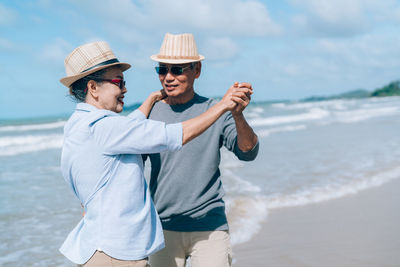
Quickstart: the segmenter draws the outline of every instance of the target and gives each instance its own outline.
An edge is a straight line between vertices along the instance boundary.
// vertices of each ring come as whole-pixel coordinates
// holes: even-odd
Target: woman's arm
[[[238,104],[236,103],[238,98],[244,98],[252,93],[251,85],[247,84],[243,84],[239,91],[235,85],[230,87],[222,99],[215,105],[210,108],[202,114],[192,119],[182,122],[183,133],[182,140],[183,145],[187,143],[191,140],[198,136],[210,127],[221,115],[227,111],[232,111],[236,108]]]
[[[167,97],[167,96],[164,90],[163,89],[158,91],[157,91],[150,94],[149,96],[142,104],[138,109],[147,117],[148,117],[152,108],[155,103]]]

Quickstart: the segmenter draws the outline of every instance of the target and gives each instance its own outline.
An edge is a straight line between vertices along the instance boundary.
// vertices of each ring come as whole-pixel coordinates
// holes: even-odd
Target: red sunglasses
[[[121,90],[125,87],[126,83],[126,81],[122,79],[108,79],[96,78],[96,81],[104,81],[112,83],[118,86]],[[89,88],[85,88],[84,92],[86,93],[88,89]]]
[[[102,79],[100,78],[95,80],[101,81],[105,81],[118,85],[121,90],[125,87],[126,83],[126,81],[122,79]]]

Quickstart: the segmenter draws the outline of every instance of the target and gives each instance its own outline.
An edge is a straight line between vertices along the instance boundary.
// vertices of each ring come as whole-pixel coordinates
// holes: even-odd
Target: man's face
[[[196,63],[180,64],[168,64],[159,62],[160,69],[159,74],[159,78],[163,88],[169,97],[178,97],[184,95],[189,92],[193,91],[194,80],[200,76],[201,64],[200,62]]]

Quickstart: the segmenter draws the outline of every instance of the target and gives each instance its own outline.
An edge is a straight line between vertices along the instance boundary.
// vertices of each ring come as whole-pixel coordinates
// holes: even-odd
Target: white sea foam
[[[58,148],[62,147],[63,140],[63,136],[59,134],[52,134],[48,135],[41,135],[33,136],[35,135],[15,136],[6,136],[0,138],[0,156],[12,156],[32,152],[50,149]]]
[[[246,180],[241,179],[239,176],[235,175],[233,170],[225,169],[223,169],[222,172],[223,175],[225,180],[227,180],[227,183],[225,183],[225,190],[226,188],[229,192],[233,192],[236,194],[252,194],[261,192],[261,187],[257,186]]]
[[[276,104],[272,107],[274,107],[287,110],[306,110],[314,108],[334,109],[335,110],[344,110],[353,105],[356,103],[355,100],[326,100],[326,101],[304,102],[296,102],[284,104],[283,103],[277,104]]]
[[[261,190],[259,186],[253,184],[249,181],[242,178],[235,174],[235,170],[243,166],[243,164],[234,157],[234,155],[226,150],[222,150],[222,162],[221,166],[222,178],[224,183],[224,187],[227,194],[225,198],[226,208],[230,230],[231,241],[234,245],[248,241],[260,230],[261,222],[267,217],[267,209],[266,202],[260,194]]]
[[[277,108],[284,108],[288,105],[284,103],[275,103],[270,105],[272,106],[270,107]]]
[[[253,107],[255,108],[251,108],[250,110],[255,113],[263,113],[264,111],[265,110],[261,107]]]
[[[377,174],[372,174],[368,177],[354,181],[352,181],[347,184],[336,184],[332,183],[326,186],[310,188],[301,190],[293,194],[286,195],[282,194],[277,194],[269,196],[266,201],[268,209],[301,206],[339,198],[349,195],[357,193],[364,190],[382,185],[394,179],[400,178],[400,167],[396,167]]]
[[[353,179],[338,179],[325,186],[313,186],[305,187],[293,193],[279,193],[267,196],[262,193],[262,189],[257,185],[243,179],[237,175],[235,169],[238,165],[233,164],[228,153],[222,153],[225,154],[223,158],[229,162],[223,164],[222,172],[224,181],[224,186],[227,192],[225,199],[231,235],[231,242],[234,245],[249,241],[260,230],[262,223],[268,216],[269,210],[278,208],[293,207],[311,204],[339,198],[358,193],[358,192],[382,185],[394,179],[400,178],[400,167],[391,167],[379,172],[372,171],[359,175]]]
[[[253,119],[249,121],[249,124],[254,127],[257,126],[262,126],[273,125],[290,123],[297,122],[307,121],[320,120],[329,116],[330,112],[326,110],[318,108],[313,108],[308,111],[309,112],[299,114],[282,116],[268,117],[267,118]]]
[[[261,117],[261,115],[264,111],[265,110],[261,107],[253,107],[255,108],[250,108],[245,110],[245,114],[246,118],[257,118]]]
[[[231,239],[231,243],[235,245],[249,241],[258,231],[260,231],[262,221],[264,221],[267,216],[267,203],[264,198],[260,197],[241,196],[231,199],[227,198],[226,203]]]
[[[399,113],[400,109],[397,107],[382,107],[380,108],[360,109],[348,111],[341,112],[337,112],[333,115],[335,116],[337,121],[344,123],[352,123],[378,117],[394,115]]]
[[[260,137],[265,137],[275,133],[285,132],[289,132],[294,131],[303,130],[307,128],[307,126],[303,124],[299,124],[301,125],[293,125],[278,127],[267,129],[261,129],[256,131],[256,134]]]
[[[41,130],[43,130],[54,129],[64,127],[66,121],[58,121],[56,122],[40,124],[19,125],[14,125],[4,126],[0,127],[0,132],[19,131]]]

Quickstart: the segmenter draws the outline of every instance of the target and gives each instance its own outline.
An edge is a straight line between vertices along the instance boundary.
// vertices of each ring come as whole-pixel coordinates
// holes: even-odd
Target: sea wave
[[[232,245],[235,245],[249,241],[261,228],[261,224],[267,216],[267,204],[264,198],[260,196],[250,197],[252,196],[242,196],[234,198],[225,198],[228,219],[229,223],[231,240]]]
[[[14,132],[22,131],[41,130],[45,130],[52,129],[61,128],[65,126],[66,121],[57,121],[57,122],[38,124],[17,125],[0,126],[0,132],[5,132],[16,131]]]
[[[35,135],[13,136],[5,136],[0,138],[0,156],[12,156],[21,154],[50,149],[61,148],[63,141],[63,135],[57,134],[50,134],[48,135]]]
[[[338,99],[336,100],[327,100],[323,101],[307,102],[301,102],[281,103],[275,104],[272,106],[279,109],[290,110],[306,110],[316,108],[320,108],[338,110],[345,110],[354,105],[357,102],[354,100],[350,100]]]
[[[300,130],[304,130],[308,127],[306,125],[302,124],[298,125],[291,125],[287,126],[277,127],[266,129],[261,129],[256,131],[256,133],[258,136],[259,137],[265,137],[275,133],[286,132],[296,131]]]
[[[361,191],[371,188],[380,186],[392,180],[400,178],[400,167],[396,167],[374,174],[370,173],[366,174],[364,178],[353,181],[346,184],[332,183],[322,187],[315,187],[306,189],[302,189],[295,193],[286,195],[284,194],[274,194],[267,197],[266,204],[268,209],[274,209],[279,208],[301,206],[339,198],[349,195],[355,194]]]
[[[236,159],[233,154],[224,149],[221,155],[222,157],[221,166],[222,179],[224,183],[224,188],[227,193],[224,199],[226,206],[226,211],[229,223],[231,242],[235,245],[248,241],[260,230],[261,222],[267,217],[267,210],[266,203],[261,195],[260,196],[261,188],[257,185],[253,184],[249,181],[243,179],[236,174],[237,168],[243,167],[243,163]]]
[[[352,123],[378,117],[394,115],[398,114],[400,110],[398,107],[382,107],[378,108],[360,109],[355,110],[340,112],[335,112],[334,116],[338,122],[347,123]]]
[[[319,120],[328,117],[330,113],[329,111],[319,108],[312,108],[307,112],[298,114],[282,116],[277,116],[264,118],[256,119],[249,120],[249,124],[254,127],[257,126],[264,126],[271,125],[284,124],[296,122],[307,121]]]

